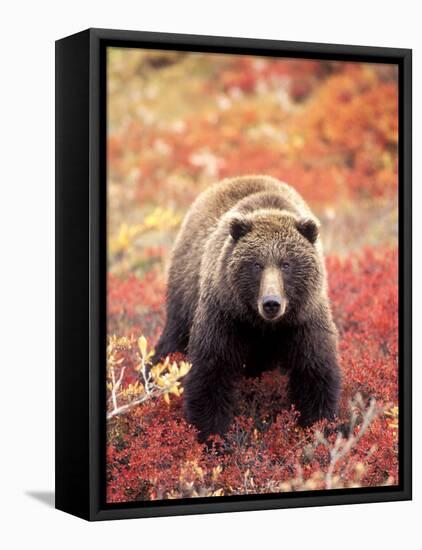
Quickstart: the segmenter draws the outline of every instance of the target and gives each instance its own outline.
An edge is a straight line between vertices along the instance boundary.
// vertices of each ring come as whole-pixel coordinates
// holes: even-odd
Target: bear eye
[[[286,271],[289,270],[290,266],[290,263],[286,261],[283,261],[281,265],[282,269]]]
[[[257,262],[255,262],[254,265],[255,270],[259,271],[263,269],[263,267],[261,263]]]

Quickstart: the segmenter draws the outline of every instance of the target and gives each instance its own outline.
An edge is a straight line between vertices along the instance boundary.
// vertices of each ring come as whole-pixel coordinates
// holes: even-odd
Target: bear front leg
[[[305,326],[298,327],[290,343],[289,364],[289,383],[288,388],[290,397],[300,414],[299,423],[303,426],[308,426],[319,420],[324,419],[332,420],[337,415],[341,378],[337,355],[337,340],[334,326],[327,324],[326,328],[316,325],[309,324]]]
[[[195,426],[199,430],[198,441],[203,442],[211,435],[218,435],[222,436],[227,432],[233,416],[234,400],[234,386],[240,375],[239,365],[241,361],[236,350],[237,346],[230,337],[230,329],[226,327],[223,321],[215,319],[211,320],[207,316],[195,322],[191,333],[188,356],[193,365],[184,382],[184,410],[187,421]]]
[[[203,442],[211,435],[218,435],[223,436],[229,428],[233,415],[233,382],[226,379],[222,371],[222,364],[217,361],[200,359],[197,357],[193,362],[192,368],[186,378],[184,386],[184,410],[187,421],[199,430],[198,441]]]

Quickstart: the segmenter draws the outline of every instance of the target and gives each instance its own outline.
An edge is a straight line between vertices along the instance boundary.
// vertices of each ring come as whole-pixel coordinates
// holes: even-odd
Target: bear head
[[[318,221],[311,218],[299,218],[287,211],[264,209],[249,213],[231,214],[228,224],[230,245],[226,265],[225,274],[227,286],[234,295],[234,307],[242,317],[246,315],[255,322],[272,324],[282,321],[292,321],[304,316],[316,302],[324,280],[320,250],[318,241],[319,231]]]

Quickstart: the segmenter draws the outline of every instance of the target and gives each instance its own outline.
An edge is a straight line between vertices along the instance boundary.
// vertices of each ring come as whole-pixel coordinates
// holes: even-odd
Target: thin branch
[[[127,412],[134,407],[141,404],[147,400],[153,397],[157,397],[167,392],[169,387],[159,387],[154,385],[153,388],[149,387],[148,394],[146,391],[144,395],[133,400],[129,403],[113,408],[113,410],[109,411],[106,416],[107,420],[112,418],[118,415],[123,414]]]
[[[330,452],[331,459],[325,478],[326,489],[331,489],[333,482],[333,473],[338,462],[343,459],[360,440],[363,436],[374,419],[379,413],[381,409],[377,408],[375,399],[372,399],[368,408],[363,418],[363,421],[358,433],[355,435],[350,435],[348,439],[345,440],[341,434],[338,435],[333,448]],[[351,416],[353,425],[355,421],[355,416]]]
[[[107,420],[112,418],[115,416],[122,414],[126,412],[135,406],[140,404],[147,400],[150,396],[146,394],[134,400],[127,404],[117,407],[113,408],[113,410],[109,411],[106,416]]]
[[[114,366],[112,363],[110,366],[111,370],[112,382],[111,396],[113,405],[113,410],[116,410],[118,408],[117,403],[117,393],[123,379],[123,377],[126,367],[123,366],[120,373],[119,378],[116,383]]]

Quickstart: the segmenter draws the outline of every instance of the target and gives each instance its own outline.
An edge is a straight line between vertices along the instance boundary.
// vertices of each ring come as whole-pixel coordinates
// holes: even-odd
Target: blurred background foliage
[[[142,273],[152,265],[164,262],[181,220],[195,197],[206,187],[224,177],[258,173],[275,176],[293,185],[311,205],[322,221],[326,251],[344,255],[365,245],[392,244],[397,239],[397,151],[398,131],[397,108],[397,74],[395,66],[308,60],[186,53],[182,52],[110,48],[108,55],[108,132],[109,266],[112,273]]]

